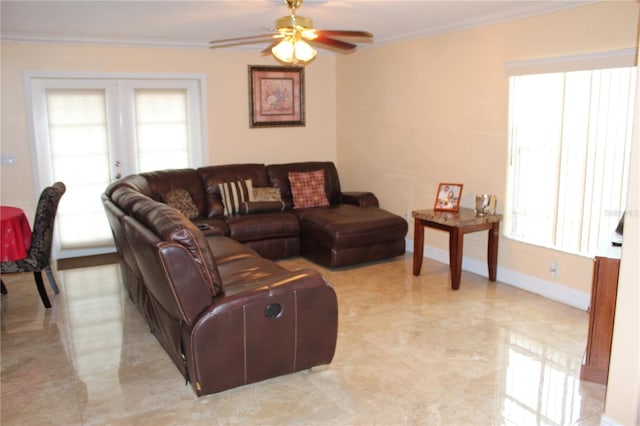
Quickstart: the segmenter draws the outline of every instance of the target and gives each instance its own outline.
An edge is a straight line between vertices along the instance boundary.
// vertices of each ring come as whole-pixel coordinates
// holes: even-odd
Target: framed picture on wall
[[[459,183],[439,183],[438,189],[434,206],[434,210],[441,211],[458,212],[459,208],[463,185]]]
[[[305,126],[304,103],[304,69],[300,67],[254,66],[249,66],[249,97],[250,127],[262,127]]]

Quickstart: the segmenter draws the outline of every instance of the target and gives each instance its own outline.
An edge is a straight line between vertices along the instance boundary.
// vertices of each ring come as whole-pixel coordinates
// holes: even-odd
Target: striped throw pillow
[[[251,179],[241,180],[233,182],[226,182],[218,184],[224,208],[224,215],[227,216],[240,213],[240,208],[243,202],[248,201],[253,201],[253,189]]]

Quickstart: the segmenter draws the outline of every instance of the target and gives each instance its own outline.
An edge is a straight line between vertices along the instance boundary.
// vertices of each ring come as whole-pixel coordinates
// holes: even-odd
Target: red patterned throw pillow
[[[294,208],[298,209],[303,208],[314,207],[329,206],[329,202],[326,196],[325,189],[325,182],[324,169],[310,172],[289,172],[288,176],[294,201]]]

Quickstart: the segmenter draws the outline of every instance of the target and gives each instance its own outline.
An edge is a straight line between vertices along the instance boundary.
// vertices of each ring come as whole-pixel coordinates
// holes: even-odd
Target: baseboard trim
[[[545,280],[503,267],[498,266],[497,271],[497,278],[499,282],[539,295],[548,299],[586,311],[588,310],[590,302],[590,293],[581,291],[553,282]],[[488,278],[488,274],[486,260],[484,261],[469,257],[463,255],[462,270],[469,272]],[[449,264],[449,251],[435,247],[424,244],[424,257],[443,263]],[[413,253],[413,240],[406,239],[406,251]]]
[[[612,419],[603,414],[601,417],[601,420],[600,425],[603,426],[623,426],[619,423],[618,423]]]
[[[57,269],[60,270],[71,269],[94,266],[100,266],[110,264],[118,263],[119,259],[117,253],[108,253],[104,254],[70,258],[58,259],[57,264]]]

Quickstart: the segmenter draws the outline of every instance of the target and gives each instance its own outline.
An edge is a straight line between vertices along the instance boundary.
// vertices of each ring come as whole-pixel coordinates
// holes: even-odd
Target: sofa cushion
[[[174,169],[172,170],[166,170],[147,172],[140,174],[146,181],[151,191],[150,197],[157,201],[167,204],[167,194],[177,188],[187,189],[200,214],[204,216],[206,203],[204,190],[199,176],[196,170],[192,169]]]
[[[330,205],[325,192],[325,178],[324,169],[308,172],[289,172],[288,176],[291,187],[294,205],[296,209],[315,207],[322,207]]]
[[[224,292],[220,276],[214,259],[209,249],[205,238],[194,223],[189,220],[177,210],[165,204],[153,201],[139,194],[137,199],[131,206],[131,215],[150,229],[164,241],[173,242],[181,245],[187,249],[198,266],[200,275],[207,282],[211,296],[215,296]]]
[[[237,241],[245,243],[250,241],[254,241],[275,238],[281,238],[300,235],[300,224],[298,219],[294,213],[289,211],[285,212],[263,213],[247,215],[238,215],[227,217],[227,225],[230,231],[230,237]]]
[[[190,194],[187,190],[181,188],[177,188],[170,191],[166,195],[166,201],[168,205],[182,212],[186,216],[190,219],[194,219],[199,216],[199,212],[197,207],[194,203],[192,198]]]
[[[232,182],[226,182],[218,184],[224,208],[224,215],[227,216],[240,213],[240,207],[243,202],[253,200],[253,188],[251,179],[247,179],[245,180],[240,180]]]
[[[225,286],[225,296],[231,296],[240,292],[246,292],[252,285],[259,286],[264,286],[260,281],[271,276],[280,275],[289,272],[274,262],[263,258],[253,250],[238,242],[232,239],[223,237],[210,237],[206,240],[215,259]]]
[[[337,249],[369,245],[399,240],[404,240],[408,227],[407,222],[401,217],[392,213],[376,207],[363,208],[352,205],[345,204],[328,208],[307,209],[297,212],[301,222],[302,238],[313,241],[320,245]]]
[[[154,193],[149,184],[146,178],[140,175],[130,175],[124,177],[109,184],[106,190],[105,189],[105,194],[113,199],[113,193],[117,190],[123,188],[127,188],[134,191],[152,198]]]

